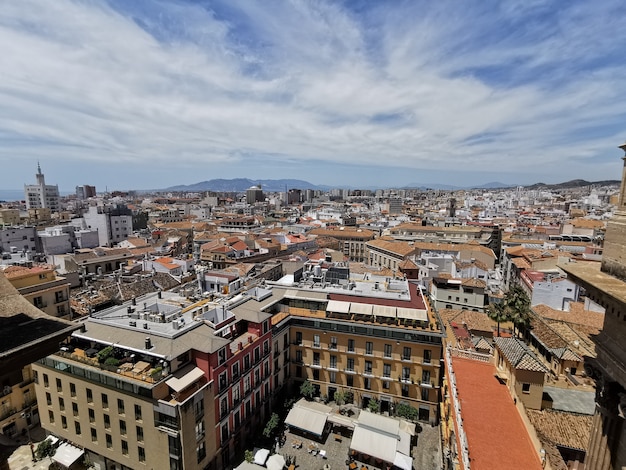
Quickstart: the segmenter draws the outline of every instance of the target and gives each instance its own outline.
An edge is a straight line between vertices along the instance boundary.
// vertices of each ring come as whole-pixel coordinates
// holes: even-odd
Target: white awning
[[[409,456],[403,454],[397,451],[395,457],[393,461],[393,465],[404,470],[413,470],[413,459]]]
[[[196,367],[180,377],[173,377],[167,380],[166,384],[176,392],[180,392],[194,383],[202,377],[204,373],[200,368]]]
[[[387,434],[380,433],[368,427],[356,425],[350,445],[350,449],[390,463],[394,461],[397,447],[398,439]]]
[[[415,423],[411,423],[407,421],[403,420],[400,420],[399,425],[399,429],[407,433],[411,436],[415,436],[416,434],[416,427]]]
[[[396,312],[397,308],[395,307],[390,306],[374,305],[373,308],[373,314],[377,317],[384,317],[395,318],[396,316]]]
[[[328,312],[343,313],[348,314],[350,310],[350,303],[348,302],[338,301],[334,300],[330,300],[327,305],[326,309]]]
[[[311,292],[303,290],[292,289],[288,289],[283,297],[293,299],[315,301],[323,301],[327,300],[328,296],[326,292]]]
[[[57,448],[55,453],[52,459],[60,465],[66,468],[68,468],[78,460],[84,454],[83,450],[77,447],[71,445],[67,443],[63,443]]]
[[[350,308],[350,313],[356,314],[359,315],[372,315],[373,305],[369,304],[357,303],[352,302]]]
[[[354,424],[353,420],[345,416],[335,413],[331,413],[328,417],[328,421],[336,425],[346,427],[350,429],[354,429]]]
[[[259,465],[263,465],[264,466],[269,456],[270,452],[268,449],[259,449],[255,454],[254,459],[254,463]]]
[[[303,407],[298,406],[294,406],[288,414],[285,420],[285,424],[289,425],[310,433],[320,436],[322,435],[327,421],[328,414]]]
[[[387,434],[393,437],[397,440],[400,434],[398,434],[400,425],[399,420],[381,415],[362,410],[359,415],[358,421],[358,425],[367,427],[382,434],[382,433]]]
[[[402,318],[407,319],[421,321],[428,321],[427,311],[422,309],[402,308],[398,307],[397,310],[397,314],[398,318]]]
[[[286,462],[284,457],[282,455],[278,454],[274,454],[267,459],[266,466],[268,470],[283,470],[285,466]]]

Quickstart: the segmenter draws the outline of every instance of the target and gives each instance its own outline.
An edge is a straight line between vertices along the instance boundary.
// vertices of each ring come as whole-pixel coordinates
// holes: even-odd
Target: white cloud
[[[613,58],[626,42],[626,34],[617,27],[610,36],[602,28],[603,21],[615,17],[615,5],[559,7],[564,11],[548,12],[544,3],[510,5],[506,12],[492,13],[475,1],[455,10],[451,4],[410,3],[388,10],[379,4],[365,12],[345,11],[336,2],[253,2],[219,5],[212,12],[195,5],[145,2],[154,11],[118,11],[100,2],[25,0],[0,4],[0,68],[4,71],[0,89],[0,133],[7,137],[0,151],[4,169],[14,164],[15,154],[57,163],[68,160],[148,163],[152,165],[212,165],[225,176],[245,176],[251,159],[271,155],[271,162],[307,160],[361,165],[477,171],[526,172],[563,172],[563,179],[613,169],[610,155],[625,130],[626,67]],[[607,166],[591,160],[609,154]],[[546,23],[555,25],[555,33],[541,32]],[[575,165],[567,165],[573,156],[581,156]],[[369,175],[354,173],[364,181]]]

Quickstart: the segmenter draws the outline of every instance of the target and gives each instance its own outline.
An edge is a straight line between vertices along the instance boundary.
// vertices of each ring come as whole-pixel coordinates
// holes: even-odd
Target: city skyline
[[[399,187],[410,184],[445,183],[456,186],[479,185],[495,181],[507,184],[558,183],[580,177],[590,181],[620,178],[619,145],[626,137],[626,115],[621,104],[626,96],[625,67],[620,59],[626,36],[619,23],[626,6],[616,1],[551,5],[547,2],[464,3],[461,10],[451,3],[281,2],[241,4],[213,1],[200,5],[193,2],[45,2],[34,0],[0,5],[1,63],[6,75],[0,93],[1,164],[6,177],[2,189],[18,189],[33,182],[38,160],[48,182],[66,191],[80,184],[92,184],[101,189],[154,189],[218,178],[301,179],[317,185]]]

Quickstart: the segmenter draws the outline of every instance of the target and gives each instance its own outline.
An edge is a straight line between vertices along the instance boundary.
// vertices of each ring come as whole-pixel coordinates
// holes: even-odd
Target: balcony
[[[372,370],[365,370],[362,375],[368,377],[374,377],[373,372],[372,374]]]
[[[358,372],[353,368],[344,368],[344,372],[348,374],[355,374]]]

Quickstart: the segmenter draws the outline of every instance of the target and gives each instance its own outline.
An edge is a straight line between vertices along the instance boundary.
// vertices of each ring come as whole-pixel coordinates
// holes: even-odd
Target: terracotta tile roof
[[[462,285],[464,286],[480,288],[484,288],[487,286],[486,282],[480,279],[472,278],[467,278],[462,280]]]
[[[442,309],[438,312],[444,321],[453,322],[460,324],[465,324],[470,332],[478,332],[482,331],[487,332],[492,332],[498,324],[489,318],[486,313],[472,311],[468,310],[448,309]]]
[[[452,362],[455,375],[464,428],[467,438],[472,470],[515,469],[538,470],[542,468],[540,460],[516,407],[513,402],[506,386],[499,383],[495,376],[496,371],[493,364],[461,358],[453,357]]]
[[[518,339],[512,337],[508,338],[498,337],[493,339],[498,349],[510,364],[517,370],[525,370],[539,372],[548,372],[548,369],[543,365],[535,354],[531,351],[527,345]]]
[[[590,437],[593,417],[589,415],[583,415],[552,410],[543,410],[541,411],[528,409],[527,414],[538,435],[542,441],[544,440],[556,445],[587,451]]]
[[[605,228],[606,223],[605,221],[579,218],[576,218],[570,221],[571,225],[577,228],[587,228],[600,229]]]
[[[408,242],[399,241],[382,239],[377,239],[375,240],[371,240],[366,243],[367,247],[377,248],[399,255],[403,257],[407,256],[416,252],[414,245]]]
[[[562,321],[573,324],[583,325],[595,329],[598,333],[603,327],[604,319],[604,315],[605,314],[584,309],[584,304],[581,302],[573,302],[569,304],[569,312],[553,309],[551,307],[541,304],[532,307],[532,310],[542,317]]]

